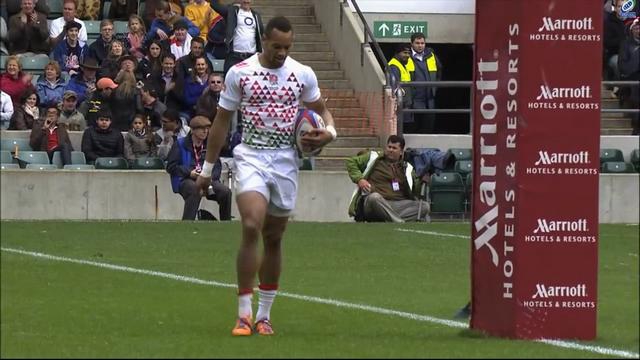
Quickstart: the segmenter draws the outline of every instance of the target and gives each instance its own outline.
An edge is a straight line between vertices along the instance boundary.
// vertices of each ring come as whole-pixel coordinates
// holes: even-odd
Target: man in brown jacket
[[[55,151],[60,151],[63,165],[71,164],[71,151],[73,151],[72,145],[67,131],[64,125],[58,126],[59,110],[54,105],[47,107],[44,119],[39,119],[35,122],[30,135],[30,145],[34,151],[44,151],[48,152],[50,163]]]

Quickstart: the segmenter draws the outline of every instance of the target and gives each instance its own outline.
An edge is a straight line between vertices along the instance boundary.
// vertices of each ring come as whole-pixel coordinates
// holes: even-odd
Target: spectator
[[[207,34],[207,43],[205,47],[206,53],[211,55],[214,59],[218,59],[222,60],[226,58],[227,53],[225,41],[226,23],[224,19],[221,15],[216,13],[216,14],[212,20],[209,30]]]
[[[26,89],[32,87],[31,80],[33,76],[29,73],[24,73],[22,70],[22,66],[17,56],[11,55],[6,58],[5,65],[5,72],[0,77],[0,89],[9,95],[13,101],[14,107],[19,103],[22,95]]]
[[[59,63],[51,59],[44,69],[44,76],[39,77],[36,86],[38,94],[40,98],[41,107],[45,108],[51,106],[57,106],[62,100],[66,84],[62,78]]]
[[[146,55],[139,61],[138,66],[136,70],[136,77],[142,79],[147,79],[152,77],[152,74],[160,74],[162,70],[162,60],[164,53],[161,43],[157,40],[153,40],[148,46],[146,50]]]
[[[125,132],[129,130],[131,122],[135,114],[136,100],[138,93],[135,76],[132,72],[124,71],[121,70],[114,81],[119,85],[113,92],[111,99],[111,109],[113,116],[113,127],[115,130]]]
[[[208,86],[199,98],[196,104],[195,115],[199,115],[207,117],[212,121],[217,113],[217,107],[221,92],[224,86],[222,74],[212,73],[208,77]]]
[[[156,17],[151,24],[150,29],[145,38],[145,44],[147,44],[154,39],[159,39],[164,45],[162,46],[168,48],[170,44],[169,38],[174,34],[175,26],[179,21],[181,26],[186,26],[187,30],[191,37],[195,37],[200,35],[200,30],[189,20],[173,12],[169,3],[165,1],[161,1],[159,5],[156,9]]]
[[[130,55],[125,55],[120,58],[119,63],[119,70],[121,71],[125,71],[133,75],[135,79],[136,75],[135,71],[137,67],[138,62],[136,58],[134,56]]]
[[[9,124],[8,130],[25,130],[32,129],[35,120],[39,118],[39,98],[34,88],[28,88],[22,95],[19,105],[15,108]]]
[[[30,135],[30,146],[35,151],[46,151],[49,156],[49,162],[51,163],[55,151],[60,151],[63,165],[71,164],[71,152],[73,148],[67,130],[65,126],[58,126],[59,109],[55,106],[51,105],[46,108],[45,118],[36,120]]]
[[[169,152],[176,140],[187,136],[191,130],[190,130],[189,126],[183,124],[178,112],[173,109],[167,109],[162,116],[162,128],[155,133],[161,138],[161,142],[158,146],[158,157],[166,161]]]
[[[603,41],[605,73],[603,78],[606,80],[619,80],[620,76],[618,65],[618,56],[621,44],[625,39],[625,26],[622,17],[622,5],[625,0],[614,0],[614,10],[612,13],[604,15],[604,37]],[[614,96],[617,91],[617,87],[614,87]]]
[[[406,44],[401,44],[396,48],[396,52],[394,56],[388,63],[391,76],[392,87],[396,94],[402,95],[402,106],[407,109],[412,107],[412,89],[409,87],[402,87],[398,84],[401,82],[409,82],[413,80],[414,74],[414,70],[413,61],[409,62],[411,55],[411,46]],[[411,113],[403,113],[403,133],[410,133],[415,131],[414,119]]]
[[[212,22],[213,18],[218,15],[209,5],[207,1],[203,0],[196,0],[191,2],[185,7],[184,12],[185,17],[188,19],[198,27],[200,31],[200,36],[204,41],[205,44],[207,40],[207,35],[209,27]]]
[[[12,54],[32,53],[37,54],[48,54],[50,49],[48,43],[49,33],[46,15],[35,10],[35,4],[34,0],[22,0],[21,5],[21,11],[17,14],[13,15],[9,20],[9,52]]]
[[[21,6],[22,0],[6,0],[1,2],[6,6],[7,17],[11,17],[13,15],[21,11]],[[48,16],[50,12],[50,9],[46,1],[35,1],[35,10],[40,13],[42,13]],[[4,13],[3,16],[4,18]]]
[[[118,86],[112,79],[105,77],[98,80],[96,84],[96,91],[94,91],[91,98],[86,100],[79,106],[79,110],[85,118],[88,126],[94,127],[96,126],[97,116],[98,112],[102,109],[111,109],[111,99],[113,90],[117,88]]]
[[[169,1],[159,0],[146,0],[145,3],[144,14],[142,15],[146,24],[148,25],[152,23],[156,16],[158,8],[165,8],[163,3],[167,3],[170,13],[182,15],[182,9],[180,0],[173,0]]]
[[[110,45],[114,38],[114,25],[112,21],[108,19],[103,19],[100,24],[100,36],[89,47],[89,52],[90,56],[96,59],[98,64],[102,64],[102,63],[108,55],[110,50]]]
[[[10,96],[5,92],[0,90],[0,129],[4,130],[9,127],[10,120],[14,112],[13,103]]]
[[[190,48],[190,52],[186,55],[180,58],[176,55],[178,59],[176,63],[176,73],[180,79],[184,79],[192,75],[194,69],[195,59],[199,57],[204,57],[209,69],[213,69],[212,65],[208,58],[205,56],[204,47],[205,42],[199,37],[194,37],[196,38],[191,39]]]
[[[224,17],[226,23],[225,42],[227,46],[227,54],[224,66],[224,74],[226,75],[230,67],[248,58],[258,52],[262,52],[262,45],[261,40],[264,29],[262,19],[259,13],[251,9],[251,0],[240,0],[240,8],[233,5],[221,5],[218,0],[211,0],[211,7],[217,12]]]
[[[101,109],[97,115],[97,123],[96,127],[87,127],[83,133],[81,149],[85,155],[88,164],[94,164],[96,159],[100,157],[123,157],[124,147],[124,141],[121,133],[111,127],[112,115],[108,109]]]
[[[207,87],[209,71],[207,64],[204,57],[200,56],[195,61],[195,71],[188,78],[183,81],[178,80],[178,88],[177,93],[182,95],[182,104],[181,111],[186,114],[185,117],[190,119],[193,115],[195,110],[195,106],[199,98]]]
[[[143,115],[149,127],[155,130],[160,128],[162,123],[162,115],[168,109],[162,102],[158,100],[158,96],[157,91],[153,82],[149,80],[139,84],[139,94],[136,103],[136,109],[138,113]]]
[[[138,61],[144,58],[143,45],[143,41],[146,35],[146,29],[144,23],[140,17],[136,13],[129,16],[128,22],[128,26],[129,32],[125,36],[127,40],[128,44],[129,53],[134,56],[135,56]]]
[[[154,80],[158,89],[161,101],[167,105],[167,107],[179,108],[181,104],[181,96],[176,88],[176,83],[177,77],[175,69],[175,55],[168,53],[164,55],[162,62],[162,72],[156,76],[154,76]]]
[[[87,35],[86,26],[84,22],[76,17],[77,9],[75,0],[63,0],[63,16],[51,21],[49,28],[49,38],[52,46],[54,46],[64,38],[66,32],[64,29],[66,24],[73,21],[80,24],[79,29],[78,39],[84,43],[87,43],[88,39]]]
[[[130,165],[138,158],[151,157],[157,157],[157,145],[160,141],[160,139],[151,129],[148,125],[142,114],[136,114],[133,119],[131,128],[124,137],[124,154]]]
[[[438,81],[441,79],[442,67],[439,60],[432,49],[426,46],[426,36],[422,33],[415,33],[411,35],[412,56],[406,61],[413,63],[414,73],[413,81]],[[412,107],[415,109],[434,109],[437,87],[427,87],[417,86],[413,88],[413,96]],[[430,134],[435,132],[435,114],[431,113],[414,114],[414,124],[416,133],[426,133]],[[409,69],[413,66],[408,65]]]
[[[86,122],[83,114],[77,110],[77,100],[78,96],[73,90],[68,90],[64,93],[60,117],[58,123],[66,126],[67,130],[72,131],[84,131],[86,127]]]
[[[97,75],[99,77],[97,78],[108,77],[114,80],[117,75],[120,69],[120,59],[126,54],[124,44],[119,40],[115,39],[110,42],[109,49],[107,56],[103,61]]]
[[[127,21],[133,15],[137,16],[138,9],[137,9],[139,1],[115,0],[113,0],[109,9],[108,18],[112,20]],[[142,20],[140,19],[140,20],[142,24]]]
[[[188,33],[187,29],[188,27],[186,21],[180,20],[174,24],[173,29],[174,31],[172,35],[169,40],[170,48],[170,52],[175,55],[176,59],[179,59],[188,54],[188,48],[190,52],[191,46],[192,36]]]
[[[98,20],[101,16],[101,0],[78,0],[78,15],[81,19],[88,20]]]
[[[81,72],[71,77],[65,89],[66,90],[72,90],[78,95],[78,103],[81,104],[88,98],[90,98],[95,90],[96,77],[96,73],[100,68],[94,58],[89,57],[85,57],[80,65]]]
[[[196,116],[191,121],[191,131],[189,136],[177,140],[173,145],[168,156],[167,171],[171,176],[172,189],[175,193],[179,193],[185,201],[182,220],[195,220],[202,196],[201,189],[196,185],[195,181],[201,172],[205,157],[208,133],[211,123],[206,117]],[[219,159],[215,164],[209,189],[205,195],[208,200],[214,200],[218,203],[220,211],[220,220],[231,220],[231,191],[228,187],[221,183],[220,178],[222,166]]]
[[[7,25],[5,20],[4,17],[0,17],[0,55],[9,55],[9,52],[7,48],[7,44],[9,40],[8,36]]]
[[[58,42],[53,51],[53,58],[57,61],[60,66],[61,70],[67,72],[71,75],[79,73],[80,63],[89,50],[84,41],[78,39],[79,30],[82,26],[81,24],[72,20],[64,26],[64,32],[66,35],[62,41]]]
[[[427,215],[429,208],[427,204],[422,205],[422,213],[417,213],[420,206],[416,197],[419,193],[420,187],[420,181],[411,165],[402,158],[405,144],[405,139],[397,135],[392,135],[388,138],[386,146],[383,152],[370,151],[346,160],[346,165],[349,176],[358,186],[352,197],[349,209],[350,216],[370,222],[396,222],[415,221]]]
[[[621,80],[630,81],[640,81],[640,16],[631,23],[629,28],[630,32],[628,37],[621,46],[618,60]],[[632,86],[624,92],[623,100],[628,108],[635,109],[640,108],[640,90],[638,85]],[[636,113],[632,115],[632,124],[633,130],[632,135],[640,135],[640,114]]]

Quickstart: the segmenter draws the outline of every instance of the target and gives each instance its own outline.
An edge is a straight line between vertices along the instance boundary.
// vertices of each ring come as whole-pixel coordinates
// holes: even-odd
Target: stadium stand
[[[118,170],[124,170],[129,169],[128,164],[126,159],[118,157],[103,157],[101,158],[97,158],[95,162],[95,169]]]
[[[21,167],[26,166],[30,164],[47,165],[51,165],[47,152],[43,151],[20,151],[18,156],[16,157],[20,163]]]
[[[95,166],[87,164],[69,164],[71,165],[66,165],[62,168],[65,170],[95,170]]]
[[[161,158],[153,157],[148,157],[146,158],[138,158],[133,161],[131,165],[131,169],[148,170],[163,169],[165,168],[164,163]]]
[[[128,22],[126,21],[114,21],[114,34],[123,34],[128,32]]]
[[[618,149],[612,148],[602,148],[600,151],[600,162],[601,166],[604,162],[624,162],[624,157],[622,151]]]
[[[213,68],[213,72],[223,72],[224,68],[224,60],[214,59],[211,60]]]
[[[1,150],[0,153],[0,163],[4,164],[8,164],[13,163],[13,158],[10,151],[6,150]]]
[[[637,172],[640,172],[640,149],[635,149],[631,152],[630,161],[631,163],[635,168]]]
[[[607,161],[602,164],[601,173],[634,173],[635,170],[632,164],[622,161]]]
[[[96,20],[85,20],[84,22],[87,28],[87,39],[88,37],[87,45],[91,44],[94,41],[99,37],[100,37],[100,21]]]
[[[26,169],[31,170],[56,170],[59,168],[55,165],[49,164],[27,164],[26,167]]]
[[[7,169],[18,169],[20,168],[18,164],[13,164],[11,163],[7,164],[3,163],[1,164],[0,165],[0,169],[4,170]]]
[[[50,60],[49,58],[42,56],[22,56],[20,59],[22,67],[23,67],[23,71],[27,71],[32,73],[36,79],[35,75],[39,75],[44,73],[44,67]]]
[[[460,174],[463,179],[465,179],[469,173],[471,173],[473,169],[472,162],[471,160],[457,160],[454,166],[454,171]]]
[[[456,172],[443,172],[439,174],[434,174],[431,176],[430,189],[431,213],[448,213],[459,214],[465,212],[465,187],[461,175]]]
[[[85,157],[83,152],[79,151],[72,151],[71,154],[71,161],[72,163],[68,165],[85,165],[86,163]],[[56,165],[59,168],[63,168],[63,166],[61,154],[59,151],[55,151],[53,155],[52,160],[52,164]]]
[[[468,148],[451,148],[447,150],[449,151],[449,152],[455,155],[457,161],[465,160],[472,160],[472,156],[473,154],[472,149]]]
[[[6,150],[12,152],[12,153],[18,150],[18,152],[23,151],[32,151],[28,138],[14,138],[16,139],[8,138],[4,138],[0,140],[0,146],[1,150]]]

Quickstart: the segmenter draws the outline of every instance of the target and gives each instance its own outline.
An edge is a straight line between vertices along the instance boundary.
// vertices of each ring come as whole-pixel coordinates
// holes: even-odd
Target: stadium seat
[[[114,33],[121,34],[127,33],[129,31],[128,28],[128,21],[114,21]]]
[[[473,197],[472,191],[473,185],[473,173],[472,174],[471,172],[466,175],[465,184],[466,201],[465,202],[467,212],[471,210],[471,204]]]
[[[128,164],[126,159],[118,157],[104,157],[100,158],[97,158],[95,162],[95,169],[117,170],[121,170],[128,169]]]
[[[14,139],[8,138],[4,138],[0,140],[0,144],[1,150],[6,150],[14,153],[16,149],[16,145],[18,151],[30,151],[32,150],[28,139],[24,138],[18,138]]]
[[[464,180],[467,176],[467,174],[471,173],[473,169],[472,162],[471,160],[460,160],[455,163],[454,167],[454,171],[459,173],[462,177]]]
[[[47,165],[51,165],[50,160],[49,162],[49,157],[46,151],[20,151],[17,157],[18,161],[21,163],[21,167],[24,163],[25,166],[29,164]]]
[[[604,148],[600,150],[600,163],[601,165],[606,162],[624,162],[624,159],[622,151],[618,149],[610,148]]]
[[[27,164],[26,167],[26,169],[33,170],[56,170],[59,168],[55,165],[51,164]]]
[[[632,164],[635,168],[637,172],[640,172],[640,149],[634,149],[631,154],[630,159],[630,160]]]
[[[299,170],[303,170],[307,171],[309,170],[313,170],[313,162],[308,158],[304,158],[302,163],[299,168]]]
[[[153,157],[148,157],[146,158],[138,158],[134,160],[131,166],[131,169],[152,170],[157,169],[164,169],[164,163],[161,158]]]
[[[63,4],[62,6],[63,1],[47,1],[50,11],[48,16],[48,20],[49,19],[53,20],[62,16],[63,12]]]
[[[84,22],[86,26],[87,34],[88,39],[94,40],[100,37],[100,22],[102,21],[94,20],[85,20]],[[89,41],[86,43],[89,44]]]
[[[461,175],[456,172],[443,172],[438,175],[434,173],[431,177],[430,188],[431,210],[432,213],[464,213],[465,209],[465,187]]]
[[[472,160],[472,149],[468,148],[451,148],[447,150],[449,151],[449,152],[455,155],[457,161],[464,160]]]
[[[0,165],[0,169],[4,170],[5,169],[20,169],[19,165],[18,164],[8,163],[1,163]]]
[[[80,151],[72,151],[71,154],[71,164],[76,165],[85,165],[86,161],[84,153]],[[52,164],[57,165],[59,169],[64,167],[63,166],[61,154],[59,151],[55,151],[53,155],[52,160]]]
[[[7,164],[13,163],[13,157],[10,151],[6,150],[1,150],[0,153],[0,163]]]
[[[111,5],[111,1],[107,0],[103,2],[103,9],[102,18],[104,19],[108,19],[109,17],[109,13]]]
[[[50,61],[49,57],[41,54],[38,55],[28,56],[22,56],[20,59],[24,72],[25,71],[31,72],[33,74],[44,74],[44,68],[49,61]]]
[[[601,173],[634,173],[635,171],[634,166],[628,163],[621,161],[607,161],[602,164]]]
[[[223,72],[224,68],[224,60],[217,59],[213,59],[215,60],[212,60],[213,72]]]
[[[66,170],[94,170],[95,168],[95,166],[94,165],[82,164],[67,164],[69,165],[64,165],[63,169]]]

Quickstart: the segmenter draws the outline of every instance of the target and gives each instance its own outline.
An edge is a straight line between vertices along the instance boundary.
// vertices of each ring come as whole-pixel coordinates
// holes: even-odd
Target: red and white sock
[[[253,289],[239,289],[238,294],[238,316],[241,318],[252,318],[252,299]]]
[[[256,318],[257,321],[265,319],[270,320],[270,311],[275,297],[277,293],[278,285],[276,284],[261,284],[258,291],[259,297],[259,306]]]

